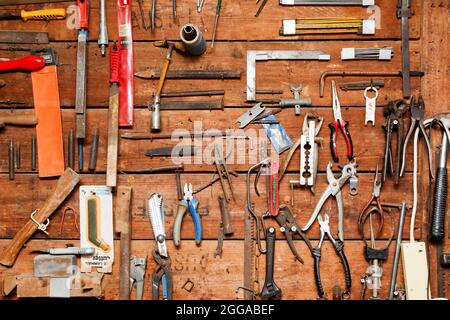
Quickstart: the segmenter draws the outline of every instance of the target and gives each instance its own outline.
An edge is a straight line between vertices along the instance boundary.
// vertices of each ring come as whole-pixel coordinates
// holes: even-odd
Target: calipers
[[[322,51],[302,50],[275,50],[269,51],[263,50],[265,51],[247,51],[247,101],[256,101],[256,62],[259,61],[282,60],[315,60],[326,61],[330,60],[330,54],[326,53]]]

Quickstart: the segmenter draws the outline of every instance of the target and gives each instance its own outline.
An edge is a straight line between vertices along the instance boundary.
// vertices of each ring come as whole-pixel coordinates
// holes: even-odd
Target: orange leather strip
[[[61,116],[57,72],[57,67],[53,65],[44,67],[44,68],[31,74],[34,100],[35,111],[38,121],[36,128],[37,144],[39,171],[39,178],[60,176],[64,170],[64,157]]]

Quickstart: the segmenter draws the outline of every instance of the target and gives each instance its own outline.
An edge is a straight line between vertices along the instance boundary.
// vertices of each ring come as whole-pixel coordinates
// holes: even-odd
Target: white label
[[[130,37],[131,35],[131,25],[129,24],[123,24],[119,26],[119,37]]]
[[[283,20],[283,35],[295,35],[296,33],[296,21],[295,19],[293,20]]]
[[[355,59],[355,48],[342,48],[341,53],[341,60],[348,60]]]
[[[362,30],[362,34],[365,35],[374,35],[375,33],[375,20],[373,19],[364,19],[363,21]]]

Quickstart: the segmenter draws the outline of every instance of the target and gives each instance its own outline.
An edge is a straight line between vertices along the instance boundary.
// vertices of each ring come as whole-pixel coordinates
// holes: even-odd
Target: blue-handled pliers
[[[197,245],[200,244],[202,237],[202,229],[201,220],[199,215],[197,211],[198,204],[198,200],[193,197],[193,189],[192,184],[184,184],[184,197],[179,203],[177,213],[174,224],[173,229],[173,239],[175,246],[179,246],[181,238],[181,227],[182,221],[186,212],[189,211],[194,223],[195,231],[195,240]]]

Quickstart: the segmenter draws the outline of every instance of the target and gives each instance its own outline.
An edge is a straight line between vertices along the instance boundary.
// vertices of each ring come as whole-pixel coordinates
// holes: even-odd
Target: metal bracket
[[[39,230],[43,231],[46,235],[50,235],[49,234],[46,230],[50,222],[48,218],[45,223],[42,223],[42,224],[35,219],[34,220],[34,216],[39,210],[37,209],[30,214],[30,219],[38,226],[38,230]]]
[[[326,53],[322,51],[290,50],[275,50],[273,51],[247,51],[247,102],[256,101],[256,61],[282,60],[309,60],[330,61],[330,54]]]

